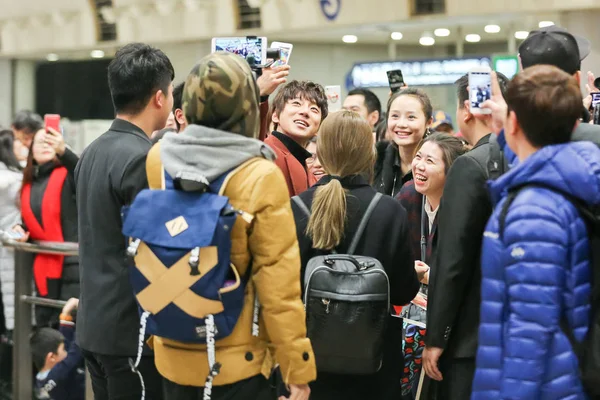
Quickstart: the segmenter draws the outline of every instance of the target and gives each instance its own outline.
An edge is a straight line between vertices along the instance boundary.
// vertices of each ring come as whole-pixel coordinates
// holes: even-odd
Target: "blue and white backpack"
[[[223,193],[228,181],[237,171],[256,160],[250,160],[211,183],[170,177],[161,166],[158,151],[150,151],[147,163],[147,172],[150,189],[141,191],[130,206],[123,209],[123,234],[129,238],[128,256],[132,259],[130,279],[141,314],[140,338],[137,360],[131,362],[133,371],[139,373],[143,388],[143,380],[137,369],[142,354],[143,342],[146,333],[160,337],[187,343],[206,344],[210,371],[205,384],[205,395],[211,392],[213,378],[219,374],[220,365],[215,359],[215,341],[226,337],[231,334],[243,309],[245,289],[250,277],[250,266],[244,276],[240,276],[230,259],[232,228],[238,216],[251,223],[253,216],[233,208]],[[258,303],[255,298],[254,321],[251,334],[258,337]]]

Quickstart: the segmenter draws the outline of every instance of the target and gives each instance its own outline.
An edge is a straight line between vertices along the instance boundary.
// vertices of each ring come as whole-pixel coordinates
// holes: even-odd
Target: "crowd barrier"
[[[14,249],[15,265],[15,325],[13,335],[14,346],[13,351],[13,400],[31,400],[33,380],[32,360],[29,339],[32,332],[32,304],[38,306],[58,308],[62,309],[65,304],[64,301],[39,298],[32,295],[32,284],[33,280],[32,263],[34,254],[49,254],[69,256],[78,255],[78,243],[35,242],[21,243],[1,236],[2,246]],[[86,400],[94,399],[89,374],[86,378]]]

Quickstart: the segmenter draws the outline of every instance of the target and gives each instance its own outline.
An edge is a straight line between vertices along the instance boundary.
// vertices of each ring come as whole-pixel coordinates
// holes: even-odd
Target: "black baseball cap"
[[[590,54],[591,46],[590,42],[584,38],[570,34],[566,29],[553,25],[551,26],[532,31],[527,38],[519,47],[519,54],[523,68],[541,64],[546,64],[555,66],[570,74],[574,74],[581,69],[581,61]]]

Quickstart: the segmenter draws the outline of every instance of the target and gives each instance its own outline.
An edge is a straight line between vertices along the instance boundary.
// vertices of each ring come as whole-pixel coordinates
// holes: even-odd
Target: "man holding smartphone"
[[[456,121],[465,139],[474,146],[472,150],[457,159],[448,172],[438,213],[438,247],[434,265],[431,271],[428,303],[426,347],[423,353],[423,367],[428,376],[435,380],[434,384],[439,400],[462,400],[470,397],[475,364],[479,318],[481,275],[481,245],[486,224],[492,212],[492,204],[486,184],[488,178],[486,168],[492,127],[489,121],[476,119],[471,97],[469,91],[469,76],[465,75],[456,82],[458,101]],[[501,75],[502,89],[506,87],[508,79]]]

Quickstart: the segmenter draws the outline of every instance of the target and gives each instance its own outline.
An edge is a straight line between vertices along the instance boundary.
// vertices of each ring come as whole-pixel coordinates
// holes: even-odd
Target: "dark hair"
[[[34,134],[43,127],[43,121],[40,115],[29,110],[21,110],[16,114],[12,123],[12,127],[16,130],[23,131],[28,134]]]
[[[175,129],[171,128],[165,128],[161,130],[155,135],[155,136],[151,138],[151,142],[154,144],[158,143],[163,137],[166,133],[170,132],[177,133],[177,132]]]
[[[465,101],[469,100],[469,94],[467,89],[469,82],[468,74],[465,74],[455,82],[457,93],[458,101],[458,105],[460,109],[464,108]],[[496,72],[497,77],[501,92],[503,97],[505,97],[507,87],[510,81],[505,75],[499,72]]]
[[[424,138],[419,144],[416,149],[415,154],[420,150],[425,143],[430,142],[437,144],[440,148],[442,152],[445,169],[445,174],[447,174],[454,161],[469,150],[468,148],[461,139],[453,135],[445,133],[436,132]]]
[[[365,105],[369,114],[377,110],[381,118],[381,103],[378,97],[371,91],[367,89],[361,88],[357,88],[352,90],[348,94],[348,96],[357,95],[362,95],[364,98]]]
[[[183,91],[185,83],[186,82],[182,82],[180,83],[174,87],[173,92],[173,99],[174,97],[173,107],[172,111],[174,112],[177,109],[182,109],[182,103]]]
[[[183,91],[185,83],[186,82],[182,82],[173,88],[173,97],[174,99],[172,111],[174,114],[177,109],[181,109],[182,111],[182,105]],[[177,119],[176,115],[175,118],[175,122],[178,132],[181,128],[181,125]]]
[[[27,158],[27,162],[25,167],[23,170],[23,183],[22,187],[26,186],[25,185],[33,182],[35,178],[38,165],[37,161],[33,157],[33,147],[35,143],[34,139],[29,147],[29,152]],[[55,157],[53,161],[55,165],[63,165],[58,158],[59,157]]]
[[[115,57],[108,66],[108,82],[114,107],[116,113],[123,113],[133,115],[139,114],[145,107],[153,95],[160,89],[167,95],[169,87],[174,78],[174,69],[168,57],[160,50],[141,43],[133,43],[126,45],[117,51]]]
[[[377,142],[386,140],[385,139],[385,138],[387,130],[387,114],[380,114],[380,120],[375,129],[376,131],[376,140]]]
[[[46,362],[46,358],[49,353],[56,354],[61,344],[64,344],[65,340],[64,336],[58,331],[51,328],[45,327],[37,330],[31,337],[30,341],[31,351],[34,363],[37,369],[40,370],[44,368]]]
[[[15,141],[13,132],[10,130],[0,130],[0,162],[4,163],[7,168],[20,171],[22,168],[18,161],[14,152],[14,141]]]
[[[387,108],[387,115],[391,114],[390,113],[390,109],[394,101],[398,98],[402,96],[411,96],[417,99],[421,103],[423,111],[425,115],[425,120],[428,121],[432,118],[433,113],[433,109],[430,98],[423,90],[415,88],[410,87],[399,91],[393,94],[388,101]]]
[[[548,65],[537,65],[528,68],[515,76],[508,86],[505,98],[508,106],[508,112],[514,111],[518,121],[528,141],[535,147],[540,147],[569,142],[575,125],[581,114],[582,98],[579,86],[574,77],[556,67]]]
[[[295,80],[290,82],[278,91],[273,101],[271,115],[274,113],[278,115],[283,111],[288,101],[298,98],[315,103],[321,109],[321,122],[328,116],[328,104],[326,95],[323,87],[319,84],[309,81],[299,81]],[[277,129],[277,124],[274,125],[275,129]]]

